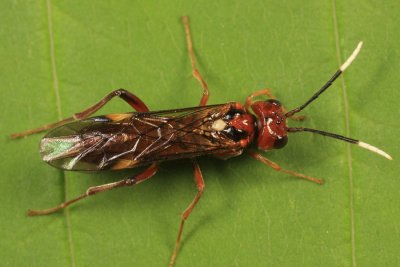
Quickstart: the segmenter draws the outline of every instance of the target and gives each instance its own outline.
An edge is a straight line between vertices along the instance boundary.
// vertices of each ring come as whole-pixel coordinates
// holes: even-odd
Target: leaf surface
[[[393,156],[394,161],[388,161],[365,150],[330,139],[305,133],[292,134],[285,149],[265,153],[269,158],[285,168],[325,179],[326,185],[319,186],[276,172],[244,155],[227,161],[204,157],[199,160],[206,183],[205,193],[187,222],[176,266],[399,266],[399,184],[399,126],[397,116],[399,73],[399,4],[371,1],[169,1],[164,3],[149,1],[28,1],[1,1],[0,6],[0,57],[1,105],[0,206],[0,257],[4,266],[166,266],[174,246],[181,213],[192,200],[196,192],[190,161],[164,163],[155,177],[135,188],[124,188],[97,195],[50,216],[30,218],[24,212],[29,208],[48,208],[82,193],[89,187],[122,179],[141,170],[91,174],[56,170],[41,161],[36,150],[41,134],[15,141],[9,140],[9,134],[40,126],[81,111],[115,89],[124,88],[136,93],[152,110],[178,108],[198,105],[201,93],[200,86],[192,76],[180,17],[188,14],[199,68],[211,90],[210,104],[244,100],[248,94],[267,87],[289,109],[302,104],[331,76],[362,39],[364,46],[357,60],[336,83],[302,113],[308,117],[302,125],[354,137],[382,148]],[[115,99],[98,114],[130,111],[129,107],[121,101]],[[301,125],[290,120],[290,125]]]

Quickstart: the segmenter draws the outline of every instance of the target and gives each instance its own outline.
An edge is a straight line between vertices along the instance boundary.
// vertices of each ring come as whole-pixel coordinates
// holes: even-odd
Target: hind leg
[[[97,103],[81,112],[73,114],[73,116],[51,124],[47,124],[38,128],[29,130],[23,132],[11,134],[11,138],[15,139],[18,138],[37,133],[51,129],[65,124],[77,120],[85,119],[96,112],[106,104],[113,98],[117,96],[124,100],[126,102],[132,107],[136,110],[140,112],[145,112],[149,111],[149,110],[142,100],[141,100],[135,95],[124,89],[118,89],[113,91],[103,98]]]
[[[41,210],[28,210],[28,215],[30,216],[45,215],[50,214],[67,207],[72,204],[76,202],[85,198],[101,192],[107,191],[111,189],[120,187],[129,186],[135,185],[148,179],[152,177],[156,173],[158,168],[155,162],[142,172],[133,177],[129,178],[119,181],[111,183],[91,187],[87,189],[85,193],[71,200],[64,202],[59,205],[55,207]]]

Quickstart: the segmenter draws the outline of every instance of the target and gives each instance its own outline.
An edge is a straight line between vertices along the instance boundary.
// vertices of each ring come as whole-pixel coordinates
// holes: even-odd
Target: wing
[[[226,117],[229,112],[233,107],[234,103],[218,105],[143,113],[136,113],[114,114],[96,117],[70,123],[57,128],[47,134],[41,141],[40,150],[43,160],[56,167],[68,170],[80,170],[91,171],[107,169],[119,169],[130,168],[158,161],[195,157],[208,154],[220,154],[235,153],[240,154],[243,149],[238,141],[233,140],[227,132],[215,130],[213,126],[215,122]]]

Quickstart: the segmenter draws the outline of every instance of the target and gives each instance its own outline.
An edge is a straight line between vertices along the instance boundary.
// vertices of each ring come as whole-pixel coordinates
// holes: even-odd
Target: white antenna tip
[[[347,69],[357,56],[359,53],[364,42],[360,41],[357,46],[356,48],[351,55],[340,68],[340,69],[342,72],[346,70],[344,69]]]
[[[388,154],[382,150],[379,149],[373,146],[363,142],[359,141],[358,143],[358,147],[359,146],[366,149],[378,154],[388,159],[388,160],[392,160],[392,157]]]

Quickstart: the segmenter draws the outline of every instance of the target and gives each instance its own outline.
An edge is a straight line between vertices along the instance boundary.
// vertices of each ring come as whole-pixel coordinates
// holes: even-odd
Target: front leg
[[[270,160],[258,153],[249,151],[248,154],[253,158],[269,166],[275,170],[281,172],[294,176],[298,178],[306,179],[307,180],[318,184],[322,184],[325,182],[321,179],[299,173],[281,168],[278,164]]]
[[[254,102],[253,99],[259,96],[263,96],[265,95],[269,97],[269,99],[276,99],[276,97],[272,94],[270,89],[263,89],[255,92],[248,96],[245,101],[244,107],[247,112],[250,113],[250,107],[253,102]],[[288,118],[298,121],[301,121],[305,119],[306,117],[302,115],[298,116],[292,116]],[[286,113],[287,113],[287,109],[282,105],[283,112]]]

